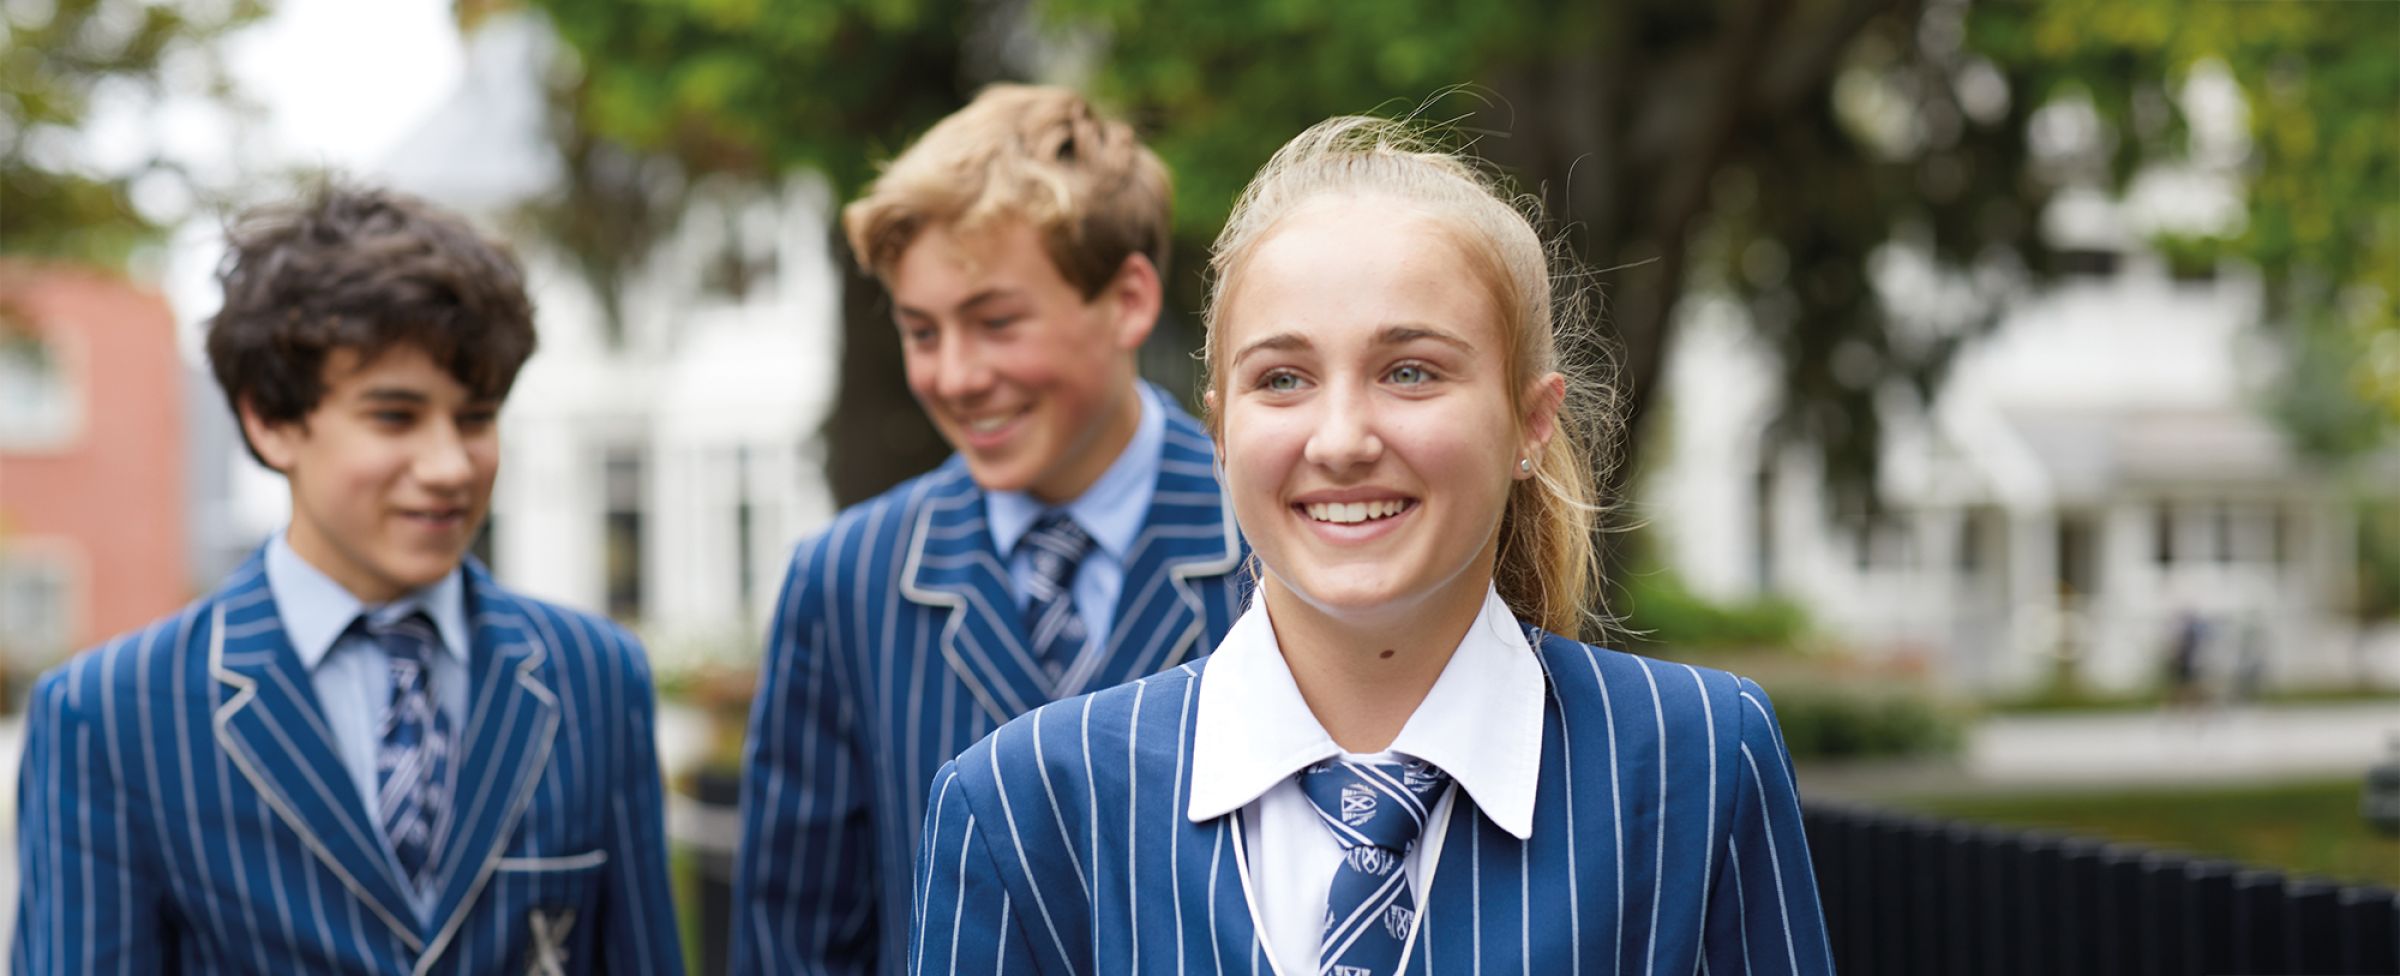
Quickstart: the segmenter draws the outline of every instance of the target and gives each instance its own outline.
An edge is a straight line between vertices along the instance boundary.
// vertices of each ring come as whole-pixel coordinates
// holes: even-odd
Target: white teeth
[[[1406,502],[1398,500],[1384,500],[1368,502],[1340,503],[1311,503],[1304,506],[1304,511],[1312,520],[1342,524],[1352,524],[1394,516],[1406,508]]]
[[[1013,414],[991,417],[968,420],[966,425],[970,431],[977,433],[989,433],[999,429],[1013,419]]]

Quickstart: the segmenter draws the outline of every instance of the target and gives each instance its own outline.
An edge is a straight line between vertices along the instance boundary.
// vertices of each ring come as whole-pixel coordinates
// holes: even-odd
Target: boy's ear
[[[238,403],[237,412],[243,432],[255,452],[271,469],[288,474],[297,449],[297,439],[306,435],[304,421],[269,421],[263,418],[252,402],[245,398]]]
[[[1111,303],[1111,312],[1115,318],[1115,333],[1120,349],[1131,351],[1139,348],[1153,329],[1163,305],[1163,286],[1158,271],[1145,255],[1135,253],[1127,256],[1104,292],[1103,299]]]

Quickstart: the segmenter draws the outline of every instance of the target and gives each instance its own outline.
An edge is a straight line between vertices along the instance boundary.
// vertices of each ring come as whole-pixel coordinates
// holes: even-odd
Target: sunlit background
[[[677,858],[696,963],[714,965],[730,783],[765,623],[791,547],[836,511],[938,461],[944,451],[905,393],[880,296],[849,267],[827,216],[912,135],[995,79],[1069,82],[1136,121],[1177,173],[1177,240],[1167,317],[1143,357],[1148,376],[1189,395],[1205,249],[1241,185],[1280,141],[1327,114],[1372,111],[1438,123],[1543,201],[1610,338],[1578,350],[1611,366],[1630,426],[1614,466],[1608,643],[1753,674],[1774,693],[1812,802],[2061,831],[2359,887],[2400,885],[2400,842],[2370,822],[2369,768],[2400,761],[2400,3],[2286,0],[1827,0],[1781,4],[1214,0],[377,0],[0,0],[0,664],[11,715],[34,674],[208,591],[287,517],[282,481],[248,460],[198,353],[227,214],[329,171],[427,196],[510,241],[529,268],[542,341],[503,414],[504,469],[479,555],[508,586],[613,616],[644,636],[661,678]],[[1840,927],[1881,904],[1830,898],[1845,969],[1875,971]],[[5,719],[0,766],[14,770],[17,725]]]

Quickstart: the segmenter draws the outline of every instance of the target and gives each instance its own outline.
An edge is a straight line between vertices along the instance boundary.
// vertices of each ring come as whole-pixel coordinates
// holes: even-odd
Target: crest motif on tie
[[[547,912],[538,909],[527,912],[531,943],[527,969],[528,976],[568,976],[566,943],[576,921],[576,912],[572,909]]]
[[[1362,825],[1373,819],[1377,811],[1377,796],[1374,790],[1366,785],[1353,783],[1343,786],[1340,801],[1341,818],[1344,823],[1354,827]]]
[[[1382,877],[1399,863],[1399,854],[1390,850],[1369,845],[1362,845],[1347,849],[1344,853],[1351,867],[1369,876]]]
[[[1383,919],[1386,930],[1393,939],[1406,941],[1410,928],[1414,920],[1414,913],[1410,908],[1395,904],[1388,908]]]
[[[1407,760],[1403,767],[1404,784],[1408,790],[1421,796],[1428,792],[1438,781],[1440,774],[1431,764],[1421,760]]]
[[[1335,965],[1329,969],[1333,976],[1373,976],[1372,972],[1366,967],[1342,965]]]

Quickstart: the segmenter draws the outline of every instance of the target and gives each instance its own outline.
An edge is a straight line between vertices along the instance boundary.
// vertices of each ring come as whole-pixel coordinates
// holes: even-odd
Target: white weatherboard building
[[[2400,682],[2393,635],[2364,632],[2352,616],[2358,531],[2351,488],[2381,483],[2388,498],[2400,477],[2329,471],[2306,462],[2258,405],[2275,356],[2253,329],[2259,306],[2256,278],[2234,273],[2180,277],[2133,243],[2122,207],[2087,193],[2063,197],[2051,219],[2054,240],[2077,251],[2079,272],[2010,306],[1992,333],[1965,348],[1932,410],[1889,427],[1877,485],[1887,509],[1879,519],[1833,512],[1812,452],[1767,439],[1777,372],[1731,302],[1696,297],[1689,305],[1667,377],[1669,454],[1643,487],[1669,563],[1699,592],[1722,600],[1775,592],[1797,599],[1828,634],[1869,654],[1918,656],[1951,685],[1987,693],[2035,688],[2064,666],[2089,687],[2131,691],[2160,681],[2174,636],[2187,617],[2203,623],[2202,672],[2217,681],[2299,685]]]

